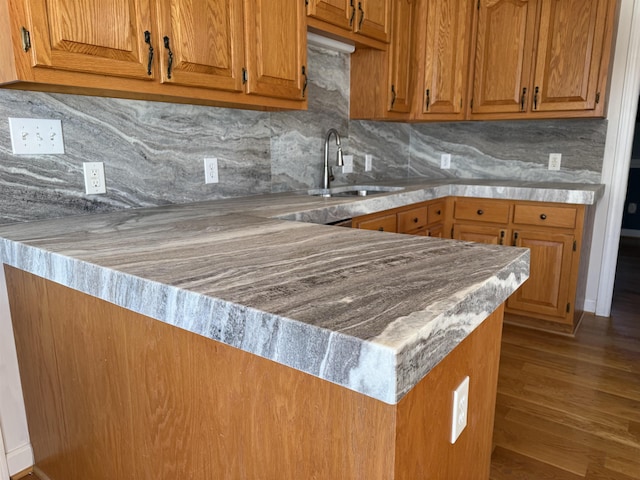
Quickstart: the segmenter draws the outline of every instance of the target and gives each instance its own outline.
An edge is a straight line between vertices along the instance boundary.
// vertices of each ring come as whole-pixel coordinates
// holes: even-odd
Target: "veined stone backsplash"
[[[302,112],[261,112],[188,105],[6,90],[0,89],[0,224],[128,208],[312,188],[320,185],[325,132],[330,128],[337,128],[343,136],[343,152],[354,155],[356,173],[337,177],[334,184],[423,176],[428,177],[501,178],[596,183],[600,181],[607,124],[605,120],[572,120],[409,124],[348,120],[349,55],[309,46],[309,110]],[[18,156],[12,154],[7,117],[51,118],[62,119],[66,153],[62,155]],[[89,196],[84,195],[82,166],[83,161],[104,161],[107,185],[107,195]],[[218,157],[220,184],[204,185],[203,159],[206,155]],[[562,171],[547,171],[548,153],[562,153]],[[452,169],[439,169],[441,153],[452,153]],[[363,173],[365,152],[374,155],[373,172]],[[331,160],[336,155],[332,139]]]

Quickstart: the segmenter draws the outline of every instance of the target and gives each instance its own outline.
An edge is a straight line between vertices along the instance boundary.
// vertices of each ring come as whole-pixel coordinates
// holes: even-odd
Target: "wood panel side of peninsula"
[[[5,265],[18,356],[36,470],[53,480],[136,478],[141,479],[184,478],[249,479],[350,479],[375,480],[433,478],[488,479],[503,311],[502,305],[395,406],[385,403],[274,362],[169,325]],[[452,392],[467,374],[470,378],[469,425],[455,444],[450,443]]]

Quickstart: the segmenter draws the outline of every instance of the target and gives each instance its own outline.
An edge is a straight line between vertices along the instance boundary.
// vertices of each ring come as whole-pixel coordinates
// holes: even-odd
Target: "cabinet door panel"
[[[158,51],[161,61],[161,78],[163,82],[235,91],[242,91],[242,69],[244,60],[243,41],[242,0],[192,0],[188,1],[176,0],[160,0],[158,4],[159,22],[161,26],[158,38]],[[164,43],[166,37],[172,53],[171,70],[169,75],[169,51]]]
[[[151,23],[151,12],[148,0],[33,0],[28,3],[28,14],[30,18],[33,50],[32,57],[33,65],[80,72],[85,72],[116,76],[154,79],[154,68],[148,74],[149,60],[149,46],[145,41],[145,30],[151,33],[150,41],[154,41],[154,29]],[[159,50],[159,45],[153,45],[155,50]]]
[[[292,2],[288,0],[245,0],[245,31],[248,79],[246,87],[247,93],[281,98],[302,99],[306,81],[306,67],[303,75],[303,68],[306,63],[306,20],[303,2]]]
[[[471,30],[471,7],[474,0],[436,0],[427,2],[426,31],[426,40],[424,48],[424,85],[422,91],[423,96],[421,110],[423,114],[461,113],[463,107],[462,100],[466,85],[469,43]]]
[[[510,113],[526,111],[531,95],[529,83],[532,65],[532,52],[537,9],[539,0],[481,0],[478,14],[476,51],[472,113]]]
[[[576,110],[590,110],[595,108],[597,91],[599,86],[600,62],[603,52],[608,0],[542,0],[542,6],[534,86],[533,111]]]
[[[453,238],[458,240],[496,245],[503,245],[507,234],[506,229],[500,226],[471,225],[459,224],[455,224],[453,231]]]
[[[396,0],[393,6],[392,16],[393,20],[392,36],[389,48],[390,63],[389,76],[390,88],[389,111],[405,113],[411,111],[412,89],[411,75],[412,71],[412,52],[413,0]]]
[[[509,299],[507,304],[509,308],[524,311],[528,311],[558,317],[562,322],[567,316],[567,304],[569,300],[569,284],[572,260],[574,235],[568,234],[551,233],[546,231],[531,231],[519,230],[513,233],[517,238],[515,242],[517,246],[529,248],[531,252],[530,271],[530,277]]]
[[[310,16],[347,30],[352,30],[352,26],[355,19],[356,7],[353,0],[310,0],[307,6],[307,14]]]
[[[357,2],[357,7],[355,27],[356,32],[368,37],[385,42],[389,42],[390,38],[390,4],[391,0],[353,0]]]

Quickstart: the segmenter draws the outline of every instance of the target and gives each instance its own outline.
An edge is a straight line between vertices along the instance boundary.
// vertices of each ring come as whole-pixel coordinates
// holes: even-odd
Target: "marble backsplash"
[[[312,188],[320,185],[324,135],[329,128],[336,128],[342,133],[344,154],[353,154],[357,173],[337,176],[334,184],[423,176],[428,177],[502,178],[597,183],[600,179],[607,124],[606,120],[576,120],[407,124],[348,120],[349,81],[349,56],[310,45],[309,50],[309,110],[302,112],[260,112],[177,104],[7,90],[0,89],[0,224],[128,208]],[[12,154],[7,117],[55,118],[62,119],[66,153],[62,155],[17,156]],[[84,195],[82,167],[84,161],[104,161],[107,186],[107,195],[89,196]],[[218,157],[220,184],[204,185],[203,159],[206,155]],[[548,153],[563,153],[562,168],[558,173],[547,170]],[[439,168],[441,153],[452,153],[452,169],[443,171]],[[373,171],[363,173],[365,153],[373,154]]]

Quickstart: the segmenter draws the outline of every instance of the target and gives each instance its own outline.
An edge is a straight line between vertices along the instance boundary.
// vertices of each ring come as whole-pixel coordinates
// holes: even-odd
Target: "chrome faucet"
[[[329,168],[328,159],[329,141],[332,134],[335,135],[337,150],[336,166],[344,166],[341,144],[341,137],[337,130],[330,128],[326,135],[324,147],[324,163],[323,176],[322,189],[328,190],[330,187],[330,182],[335,179],[333,174]],[[331,195],[327,192],[326,196]]]

